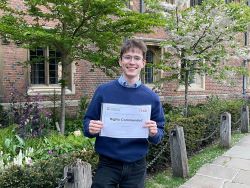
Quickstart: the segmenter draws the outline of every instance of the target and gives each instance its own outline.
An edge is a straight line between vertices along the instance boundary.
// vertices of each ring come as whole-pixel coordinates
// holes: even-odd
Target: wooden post
[[[77,159],[76,163],[69,165],[64,167],[64,178],[68,176],[69,177],[71,177],[65,184],[64,188],[90,188],[92,183],[92,177],[91,166],[89,163],[83,162],[82,163],[81,159]]]
[[[220,143],[222,147],[224,147],[229,148],[231,144],[231,114],[227,112],[226,112],[222,114],[221,117],[220,134]]]
[[[170,143],[171,161],[173,173],[173,176],[178,177],[183,177],[183,178],[187,177],[189,172],[188,167],[188,162],[186,150],[186,146],[185,142],[184,135],[183,127],[181,127],[177,125],[175,128],[170,131]]]
[[[241,133],[248,133],[249,129],[249,107],[246,105],[244,105],[241,110],[241,128],[240,126]]]

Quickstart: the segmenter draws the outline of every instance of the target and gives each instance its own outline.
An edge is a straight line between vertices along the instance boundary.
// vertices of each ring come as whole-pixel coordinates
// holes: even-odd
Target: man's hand
[[[90,120],[89,126],[89,130],[90,134],[96,134],[100,133],[100,132],[103,127],[103,122],[102,122],[98,120]]]
[[[155,121],[149,120],[151,121],[148,121],[146,122],[144,127],[147,127],[149,130],[149,136],[152,137],[156,135],[158,131],[157,125]]]

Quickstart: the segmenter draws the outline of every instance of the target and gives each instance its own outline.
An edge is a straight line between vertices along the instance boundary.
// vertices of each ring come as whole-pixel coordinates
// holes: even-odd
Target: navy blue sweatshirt
[[[102,85],[98,87],[89,105],[83,121],[83,131],[85,136],[91,138],[96,137],[95,146],[96,152],[102,155],[109,157],[113,159],[118,160],[125,162],[133,162],[137,160],[142,159],[147,154],[148,150],[148,142],[155,144],[159,143],[163,137],[164,133],[164,113],[158,95],[154,93],[151,89],[142,84],[137,88],[128,88],[123,86],[119,84],[118,80],[115,80],[108,83]],[[114,138],[99,136],[99,134],[93,135],[89,133],[89,124],[90,120],[100,120],[101,114],[101,103],[123,104],[132,105],[151,105],[151,120],[157,122],[158,132],[155,136],[146,138]]]

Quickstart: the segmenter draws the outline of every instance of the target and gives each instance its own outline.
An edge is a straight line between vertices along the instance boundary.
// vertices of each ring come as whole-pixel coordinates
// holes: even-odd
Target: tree
[[[65,88],[67,84],[67,65],[71,64],[74,60],[83,59],[91,62],[98,66],[102,65],[107,67],[112,67],[117,60],[118,56],[118,51],[121,41],[137,32],[150,32],[153,27],[164,25],[164,20],[161,15],[155,12],[147,13],[141,13],[130,10],[126,8],[126,0],[38,0],[28,0],[24,1],[25,9],[17,9],[10,5],[12,1],[0,0],[0,8],[3,14],[0,19],[0,34],[7,35],[10,39],[18,41],[22,43],[24,47],[29,48],[50,46],[58,50],[61,54],[62,78],[60,81],[61,87],[61,104],[60,125],[61,133],[64,134],[65,124]]]
[[[223,65],[226,59],[236,55],[241,51],[247,53],[246,49],[241,48],[242,44],[237,41],[237,37],[240,32],[246,31],[250,21],[250,8],[243,4],[232,3],[230,4],[225,4],[223,0],[208,0],[197,6],[188,8],[184,10],[180,10],[176,7],[165,5],[168,10],[166,13],[167,19],[167,33],[169,37],[163,44],[166,50],[164,61],[158,68],[172,71],[170,76],[163,78],[163,80],[169,80],[174,79],[178,80],[180,84],[184,84],[185,88],[185,102],[184,113],[187,117],[188,107],[188,91],[190,83],[195,74],[204,74],[209,75],[216,79],[225,79],[229,72],[246,72],[243,68],[227,65]]]

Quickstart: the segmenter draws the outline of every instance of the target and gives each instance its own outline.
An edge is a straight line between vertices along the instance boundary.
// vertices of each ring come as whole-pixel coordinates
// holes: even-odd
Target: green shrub
[[[29,139],[25,141],[26,143],[26,147],[30,147],[34,148],[34,158],[37,159],[48,159],[52,157],[61,155],[62,154],[70,153],[75,151],[79,151],[84,149],[88,150],[93,149],[92,145],[88,142],[91,140],[87,139],[81,135],[80,136],[76,136],[72,134],[70,134],[66,136],[59,134],[55,132],[51,134],[46,137],[33,139]]]
[[[83,135],[76,136],[72,133],[66,136],[60,134],[52,130],[51,133],[45,137],[33,138],[29,138],[25,140],[22,139],[16,135],[15,128],[17,126],[10,126],[4,129],[0,129],[0,151],[4,151],[3,152],[5,156],[9,156],[11,161],[12,161],[14,157],[18,155],[20,148],[23,152],[29,148],[33,148],[34,151],[31,156],[33,161],[37,161],[43,159],[48,159],[59,156],[63,154],[84,150],[92,150],[93,146],[90,139],[83,137]]]
[[[0,105],[0,128],[5,128],[9,126],[9,125],[13,123],[10,123],[14,121],[10,119],[7,109],[6,111],[2,105]]]
[[[16,125],[12,125],[12,126],[7,127],[3,129],[0,129],[0,151],[3,151],[5,153],[16,154],[16,149],[20,148],[17,146],[21,146],[20,144],[17,136],[14,135],[16,135],[15,131]]]
[[[153,160],[156,155],[163,149],[164,146],[164,151],[155,164],[150,167],[148,171],[153,172],[158,171],[163,168],[170,164],[171,158],[170,154],[169,133],[175,126],[176,125],[182,126],[184,130],[185,139],[187,152],[189,156],[190,155],[194,153],[203,147],[204,143],[202,142],[198,142],[197,140],[202,138],[207,134],[207,120],[205,116],[201,115],[197,115],[190,118],[189,117],[185,118],[184,117],[176,119],[175,123],[170,123],[166,125],[165,130],[166,133],[163,140],[161,144],[156,146],[152,145],[150,145],[150,150],[148,155],[147,158],[148,163]],[[210,143],[212,139],[211,137],[210,141]]]
[[[3,106],[0,104],[0,122],[1,126],[3,126],[4,114]]]
[[[46,111],[44,113],[39,107],[39,106],[38,102],[32,102],[34,103],[26,102],[25,103],[23,107],[22,105],[21,111],[20,109],[19,115],[17,131],[18,135],[25,139],[28,138],[38,137],[43,136],[47,134],[49,129],[51,129],[51,120],[50,118],[51,114]]]
[[[84,96],[81,97],[78,107],[78,114],[77,112],[78,119],[82,119],[86,112],[89,102],[89,101],[88,97],[84,95]]]
[[[215,125],[211,130],[207,128],[213,126],[213,125],[209,125],[209,121],[206,116],[205,116],[201,114],[201,115],[192,116],[192,118],[188,117],[189,118],[180,118],[175,121],[175,123],[171,123],[170,126],[170,127],[174,127],[175,124],[176,124],[183,127],[184,131],[186,146],[187,152],[189,156],[202,148],[203,144],[202,142],[198,141],[199,140],[206,137],[215,130],[218,126],[219,125]],[[211,141],[215,138],[213,137],[206,141],[211,143]]]
[[[0,173],[0,187],[3,188],[15,187],[18,188],[54,188],[58,186],[58,180],[63,178],[63,170],[65,166],[70,164],[78,158],[83,159],[81,160],[87,162],[92,165],[92,169],[95,169],[98,159],[97,155],[91,150],[87,151],[76,152],[70,155],[63,155],[59,157],[53,158],[49,160],[43,160],[38,162],[31,166],[27,166],[23,167],[13,166],[10,168],[1,172]]]
[[[170,107],[169,105],[163,106],[170,111],[165,110],[166,114],[166,122],[165,131],[166,133],[162,142],[162,143],[156,146],[150,145],[149,153],[147,157],[148,163],[150,163],[164,147],[164,151],[153,165],[149,168],[149,172],[153,172],[158,171],[166,166],[170,165],[170,156],[169,135],[169,131],[176,125],[183,126],[185,139],[188,156],[192,155],[206,146],[210,144],[219,138],[220,117],[223,112],[227,112],[231,113],[232,123],[232,130],[238,129],[240,125],[240,120],[239,122],[241,108],[244,103],[242,100],[222,100],[215,97],[211,97],[207,103],[189,107],[189,116],[184,118],[181,113],[182,109],[175,107]],[[238,121],[237,125],[235,123]]]
[[[165,115],[166,122],[171,122],[175,120],[175,119],[183,116],[182,112],[183,110],[182,108],[173,106],[171,104],[165,103],[164,102],[163,107]]]
[[[82,119],[67,119],[65,123],[65,134],[67,135],[77,130],[82,130],[83,125],[82,124]]]

